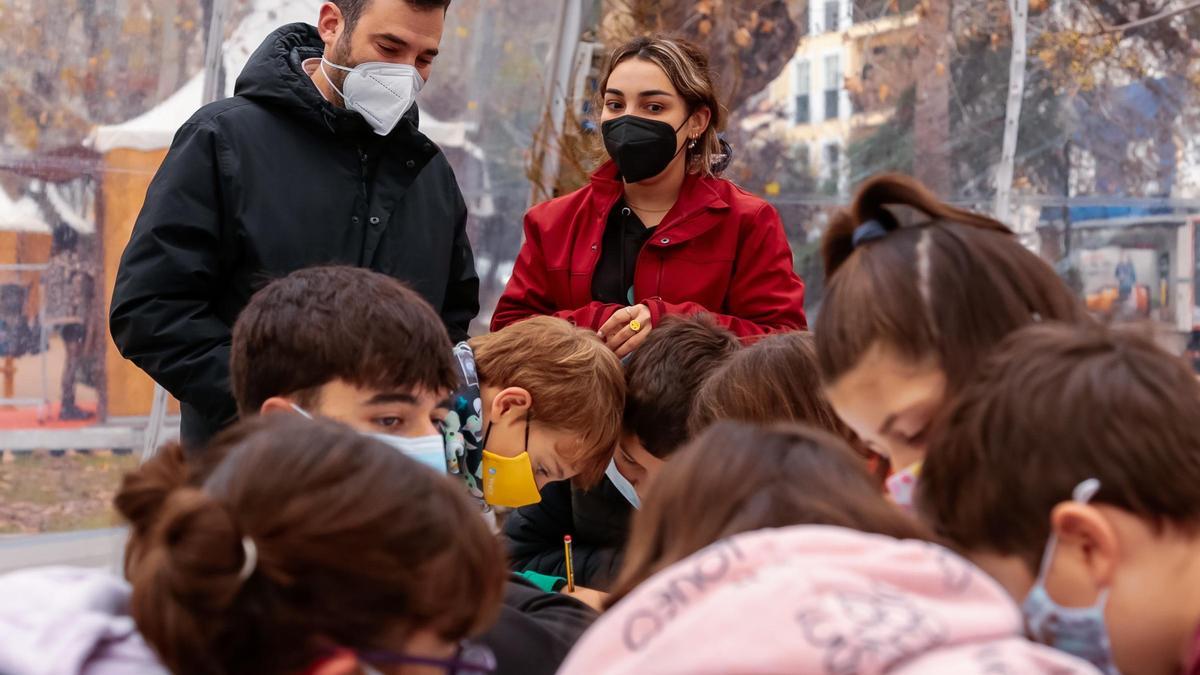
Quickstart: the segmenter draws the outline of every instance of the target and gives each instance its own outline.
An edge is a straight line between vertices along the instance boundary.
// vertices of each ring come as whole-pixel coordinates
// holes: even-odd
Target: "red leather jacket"
[[[771,205],[726,180],[690,174],[684,181],[678,200],[638,255],[634,275],[634,298],[649,308],[654,326],[666,315],[707,312],[741,338],[807,328],[803,305],[804,284],[794,271],[792,255],[778,214]],[[609,161],[594,174],[589,185],[567,195],[534,206],[525,216],[525,240],[506,288],[492,317],[492,331],[534,315],[554,315],[580,326],[597,330],[621,305],[593,301],[590,289],[609,212],[623,193],[623,184],[616,177],[616,167]]]

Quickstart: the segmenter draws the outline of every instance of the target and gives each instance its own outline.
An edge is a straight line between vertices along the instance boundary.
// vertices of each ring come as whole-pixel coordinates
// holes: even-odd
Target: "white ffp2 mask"
[[[346,108],[359,113],[378,135],[386,136],[393,130],[403,116],[414,103],[425,81],[413,65],[378,62],[367,62],[351,68],[332,63],[322,57],[321,68],[325,77],[343,99]],[[324,69],[327,66],[347,72],[342,88],[338,89]]]

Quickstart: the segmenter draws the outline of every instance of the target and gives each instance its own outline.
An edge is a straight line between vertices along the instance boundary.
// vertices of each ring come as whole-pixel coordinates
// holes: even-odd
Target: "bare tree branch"
[[[1107,26],[1102,23],[1097,31],[1087,34],[1088,37],[1096,37],[1107,34],[1120,33],[1145,25],[1170,18],[1191,11],[1200,9],[1200,0],[1194,0],[1179,8],[1168,10],[1123,24],[1115,26]]]

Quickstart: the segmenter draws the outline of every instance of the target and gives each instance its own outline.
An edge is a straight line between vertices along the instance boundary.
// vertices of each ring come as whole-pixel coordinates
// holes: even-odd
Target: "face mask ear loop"
[[[337,85],[333,83],[326,70],[326,64],[330,65],[348,72],[353,72],[352,69],[348,69],[329,62],[322,56],[320,66],[322,74],[329,84],[343,101],[343,105],[345,102],[345,96],[342,91]]]
[[[1071,501],[1081,504],[1088,504],[1094,497],[1101,487],[1100,481],[1095,478],[1089,478],[1078,484],[1072,491]],[[1054,555],[1057,543],[1057,536],[1052,532],[1047,543],[1039,569],[1038,579],[1044,582]]]
[[[524,445],[523,452],[527,454],[528,450],[530,432],[531,420],[531,411],[527,411],[525,422]]]
[[[680,146],[672,157],[672,161],[681,153],[687,148],[687,141],[685,140]],[[690,114],[683,122],[679,127],[675,128],[673,133],[677,135],[678,131],[682,129],[687,124],[690,119]]]

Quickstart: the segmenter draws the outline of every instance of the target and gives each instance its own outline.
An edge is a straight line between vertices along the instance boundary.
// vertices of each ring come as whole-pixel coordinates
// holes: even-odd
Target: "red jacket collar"
[[[661,233],[674,233],[676,241],[683,241],[698,235],[710,228],[716,222],[692,217],[700,212],[710,210],[728,210],[730,206],[718,189],[722,181],[707,175],[687,174],[675,205],[656,230]],[[606,213],[624,192],[624,183],[618,178],[615,162],[608,160],[590,176],[593,204]]]

